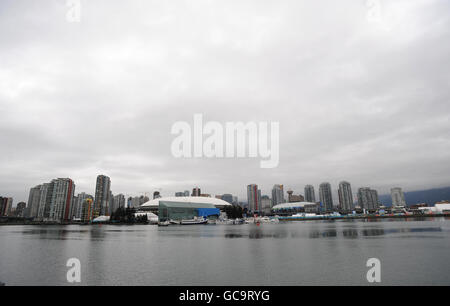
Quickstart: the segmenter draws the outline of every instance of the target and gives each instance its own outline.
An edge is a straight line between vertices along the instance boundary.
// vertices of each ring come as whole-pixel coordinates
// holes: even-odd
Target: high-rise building
[[[53,192],[54,186],[54,181],[49,182],[51,183],[45,183],[41,185],[40,186],[40,192],[38,213],[35,217],[39,220],[46,220],[50,218],[50,210]]]
[[[27,210],[26,215],[31,218],[37,217],[39,209],[40,195],[41,184],[36,186],[31,188],[29,194]]]
[[[12,214],[12,212],[13,198],[9,197],[0,197],[0,216],[11,216]]]
[[[351,185],[349,182],[343,181],[339,183],[339,187],[338,191],[340,208],[345,211],[349,211],[353,209],[353,197],[352,192]]]
[[[114,211],[115,211],[119,208],[125,208],[125,196],[122,194],[117,194],[119,195],[114,196]]]
[[[89,222],[92,221],[93,217],[93,201],[92,197],[87,197],[81,204],[81,212],[80,217],[81,221],[85,222]]]
[[[306,185],[304,189],[305,199],[306,203],[307,202],[315,203],[316,202],[315,198],[315,194],[314,187],[311,185]]]
[[[406,203],[404,194],[401,187],[396,187],[391,189],[392,206],[406,206]]]
[[[272,193],[272,205],[274,206],[278,204],[285,203],[284,194],[284,189],[283,185],[277,184],[273,186]]]
[[[67,221],[71,220],[72,216],[70,215],[71,211],[71,207],[74,195],[75,185],[70,178],[59,178],[51,181],[54,183],[53,189],[50,207],[50,220],[56,220],[60,221],[62,220]]]
[[[271,213],[272,205],[272,201],[269,196],[265,195],[264,195],[262,196],[261,197],[261,202],[262,212],[265,214],[269,214]]]
[[[109,198],[108,210],[109,214],[107,215],[111,215],[115,210],[114,196],[111,190],[110,189]]]
[[[195,187],[194,189],[193,187],[192,196],[199,196],[201,195],[201,191],[199,187]]]
[[[256,184],[251,184],[247,186],[247,190],[248,208],[251,212],[255,213],[259,213],[262,209],[261,204],[261,192]]]
[[[379,206],[378,194],[376,190],[373,190],[368,187],[362,187],[358,189],[358,205],[362,208],[371,211],[376,210]]]
[[[75,206],[72,213],[75,217],[84,220],[83,217],[83,209],[86,209],[87,201],[88,199],[90,203],[89,205],[93,204],[94,197],[91,195],[84,192],[81,193],[79,193],[74,201],[75,205],[73,206]],[[91,212],[92,208],[93,207],[89,207],[89,212]],[[87,215],[88,211],[85,211]]]
[[[110,200],[109,202],[110,193],[111,181],[109,177],[104,175],[98,175],[97,177],[94,203],[93,214],[94,218],[100,215],[107,215],[109,211],[108,204],[109,206]]]
[[[323,183],[319,185],[319,197],[324,209],[327,211],[332,211],[333,209],[333,205],[332,192],[330,183],[326,182]]]

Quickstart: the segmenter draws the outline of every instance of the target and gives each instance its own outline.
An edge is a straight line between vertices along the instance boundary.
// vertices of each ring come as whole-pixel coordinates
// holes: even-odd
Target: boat
[[[192,219],[182,219],[180,223],[182,225],[189,225],[202,224],[206,224],[208,221],[208,219],[204,218],[199,218],[195,217]]]
[[[179,225],[180,224],[180,220],[176,220],[170,219],[169,222],[171,224]]]
[[[167,220],[166,221],[162,221],[158,222],[158,226],[167,226],[171,223]]]

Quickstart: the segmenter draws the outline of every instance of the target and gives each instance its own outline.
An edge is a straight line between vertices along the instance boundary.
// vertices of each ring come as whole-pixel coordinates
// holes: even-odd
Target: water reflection
[[[290,231],[286,230],[285,228],[281,229],[264,230],[263,228],[254,227],[246,231],[239,231],[233,230],[225,231],[224,236],[226,238],[239,238],[258,239],[273,238],[277,239],[294,238],[308,238],[312,239],[325,238],[333,238],[342,237],[348,239],[353,239],[365,237],[373,237],[390,235],[395,234],[418,233],[440,232],[443,230],[439,227],[425,227],[403,228],[384,228],[380,227],[372,228],[367,228],[359,230],[354,228],[350,228],[338,229],[334,228],[318,229],[311,229],[302,231],[290,229]],[[413,237],[418,235],[404,235],[401,237]]]

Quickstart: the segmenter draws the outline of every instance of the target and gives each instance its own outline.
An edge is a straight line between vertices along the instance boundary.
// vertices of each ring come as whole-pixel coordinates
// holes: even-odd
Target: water
[[[67,285],[66,274],[69,268],[65,266],[68,259],[74,257],[81,261],[81,285],[317,285],[368,285],[366,278],[368,259],[374,257],[381,260],[381,285],[450,285],[450,220],[440,219],[430,220],[381,220],[370,222],[358,220],[350,221],[314,221],[273,224],[176,226],[160,227],[150,225],[36,226],[0,226],[0,281],[10,285]]]

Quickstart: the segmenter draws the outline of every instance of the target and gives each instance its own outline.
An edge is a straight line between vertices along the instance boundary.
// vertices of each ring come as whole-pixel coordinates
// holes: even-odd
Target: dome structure
[[[216,208],[223,209],[224,207],[231,206],[231,204],[223,200],[213,197],[201,197],[189,196],[187,197],[165,197],[153,199],[147,202],[142,204],[139,208],[143,210],[157,210],[159,206],[159,201],[174,202],[194,203],[207,204],[213,204]]]

